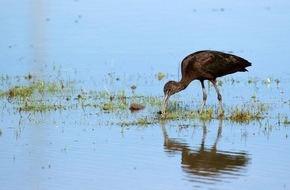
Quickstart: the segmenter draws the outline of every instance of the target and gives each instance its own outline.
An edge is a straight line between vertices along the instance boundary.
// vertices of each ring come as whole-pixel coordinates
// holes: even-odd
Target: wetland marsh
[[[289,168],[290,86],[290,48],[289,1],[246,1],[240,2],[226,1],[141,1],[137,3],[132,1],[106,1],[102,2],[88,1],[61,1],[16,2],[3,0],[5,5],[0,8],[1,21],[0,70],[0,172],[1,189],[137,189],[290,189],[290,172]],[[224,117],[218,117],[218,103],[215,91],[211,84],[205,83],[208,96],[203,115],[197,114],[203,97],[199,81],[194,81],[183,91],[171,97],[164,118],[160,114],[163,97],[163,86],[167,81],[180,79],[180,61],[188,54],[201,49],[215,49],[236,54],[247,59],[253,64],[247,73],[238,73],[217,79],[223,99]]]

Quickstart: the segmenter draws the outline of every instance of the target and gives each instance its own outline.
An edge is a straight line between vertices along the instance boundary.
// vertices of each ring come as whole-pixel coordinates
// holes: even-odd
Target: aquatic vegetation
[[[6,92],[0,89],[0,98],[2,99],[6,96]]]
[[[290,125],[290,119],[289,121],[288,116],[285,116],[284,120],[283,124],[284,122],[284,125]]]
[[[61,80],[61,76],[54,78],[40,79],[30,74],[23,77],[18,77],[14,78],[9,76],[2,76],[0,81],[6,89],[0,89],[0,99],[3,99],[2,104],[2,108],[9,106],[19,112],[46,112],[67,110],[72,111],[80,109],[95,112],[100,116],[103,116],[105,112],[107,117],[103,117],[103,123],[118,124],[124,126],[137,125],[144,126],[149,125],[167,120],[175,121],[182,120],[195,120],[208,121],[220,118],[215,107],[209,106],[204,110],[202,114],[198,114],[198,107],[187,109],[188,106],[173,99],[168,105],[166,114],[161,116],[160,112],[163,101],[163,96],[156,96],[144,94],[139,94],[129,91],[137,89],[137,85],[129,86],[129,90],[119,90],[114,89],[113,92],[109,92],[106,88],[102,90],[96,89],[84,90],[81,86],[75,79]],[[254,94],[248,96],[248,100],[243,99],[244,103],[236,105],[225,106],[224,111],[223,119],[239,123],[248,123],[252,121],[263,119],[269,115],[270,105],[260,101],[258,92],[254,92]],[[133,118],[128,117],[133,105],[142,105],[143,110],[140,112],[146,112],[146,115],[142,114],[137,114]],[[226,78],[217,84],[222,85],[229,85],[242,83],[241,79]],[[255,89],[257,82],[264,83],[256,78],[249,78],[245,83],[252,85]],[[285,125],[290,125],[287,115],[284,120],[278,119]],[[106,122],[106,118],[111,118],[110,122]],[[275,83],[279,84],[280,82],[277,78]],[[94,113],[87,113],[91,115]]]
[[[112,101],[104,103],[103,104],[102,109],[105,111],[112,111],[123,110],[128,109],[128,104],[125,102],[119,102],[119,101],[116,103]]]
[[[238,106],[237,105],[234,109],[232,108],[227,110],[225,114],[220,116],[211,109],[204,110],[202,114],[200,114],[196,111],[184,111],[180,110],[176,111],[170,111],[164,116],[160,118],[163,120],[169,120],[190,119],[198,119],[204,121],[209,121],[213,119],[223,118],[223,119],[232,121],[233,122],[243,123],[247,123],[254,120],[258,120],[263,119],[263,115],[267,115],[267,110],[263,104],[259,105],[252,106],[252,108],[246,105]]]
[[[60,99],[67,102],[67,97],[70,97],[69,92],[70,92],[69,88],[65,88],[61,82],[57,81],[53,82],[49,81],[46,81],[34,78],[30,75],[24,77],[25,80],[19,85],[10,86],[11,83],[7,82],[8,89],[6,91],[2,90],[0,94],[0,98],[7,98],[9,103],[14,104],[16,108],[20,111],[47,111],[52,110],[63,109],[64,107],[60,101]]]
[[[19,107],[19,111],[23,111],[30,112],[28,111],[38,112],[53,111],[65,109],[65,106],[60,104],[46,104],[42,102],[38,103],[26,103],[25,106],[21,107]]]
[[[8,97],[11,98],[19,97],[24,98],[30,97],[33,93],[35,89],[35,86],[24,86],[22,87],[16,86],[14,87],[10,89],[9,89],[8,93]]]
[[[207,109],[209,110],[204,110],[202,114],[200,116],[201,120],[210,120],[214,118],[213,114],[213,110],[211,109]]]
[[[239,106],[235,106],[235,107],[228,110],[228,115],[229,116],[225,117],[231,121],[241,123],[247,123],[254,120],[258,120],[262,119],[268,115],[268,110],[269,112],[270,107],[264,103],[258,101],[256,97],[253,100],[253,96],[252,99],[247,103],[242,104],[244,105]]]
[[[202,111],[204,112],[201,114],[198,113],[200,112],[193,110],[184,110],[181,106],[181,108],[171,110],[169,109],[168,108],[168,112],[164,114],[166,115],[160,115],[160,119],[163,120],[183,120],[196,119],[204,121],[208,121],[212,119],[214,119],[215,116],[213,114],[212,109],[207,109]],[[161,113],[162,112],[158,113],[161,114]]]
[[[230,115],[228,118],[229,119],[232,121],[241,123],[246,122],[248,122],[252,120],[258,120],[263,118],[261,114],[261,113],[257,112],[259,113],[254,113],[249,110],[247,110],[243,108],[239,108],[237,107]]]
[[[179,109],[181,110],[173,110],[175,111],[168,110],[168,112],[163,116],[162,114],[160,117],[161,120],[180,120],[195,119],[199,119],[205,121],[207,121],[213,119],[212,110],[204,110],[202,114],[200,114],[196,111],[186,111]]]
[[[160,82],[165,76],[163,73],[159,72],[158,71],[157,77]]]
[[[31,97],[34,93],[37,93],[41,94],[46,93],[55,94],[53,93],[61,92],[63,88],[60,85],[60,84],[42,81],[40,80],[36,80],[26,85],[18,86],[19,85],[9,88],[10,89],[6,92],[1,92],[3,93],[10,98],[27,98]]]
[[[150,125],[156,123],[156,121],[152,120],[150,120],[146,117],[142,118],[140,118],[136,121],[124,121],[120,123],[118,123],[122,126],[135,126],[133,125],[140,126],[145,126]]]

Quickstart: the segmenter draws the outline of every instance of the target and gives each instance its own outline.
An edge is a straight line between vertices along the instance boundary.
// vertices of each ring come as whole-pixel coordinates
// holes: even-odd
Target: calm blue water
[[[227,107],[241,104],[256,94],[261,101],[270,105],[277,105],[263,121],[246,124],[237,124],[226,121],[215,120],[205,123],[198,121],[170,121],[147,126],[134,126],[122,127],[116,123],[109,125],[110,121],[118,120],[114,114],[100,114],[95,110],[69,110],[60,112],[28,113],[21,116],[1,100],[0,128],[2,133],[0,137],[0,189],[160,189],[290,189],[289,152],[289,126],[278,122],[277,112],[284,116],[289,114],[290,34],[290,2],[285,0],[249,1],[216,0],[198,1],[194,0],[176,1],[127,0],[119,1],[70,0],[60,1],[30,1],[2,0],[0,8],[0,75],[19,76],[29,73],[42,77],[48,77],[60,69],[62,77],[81,80],[81,86],[86,90],[103,90],[116,91],[125,89],[126,93],[130,91],[130,86],[134,84],[138,85],[137,92],[163,96],[162,89],[165,82],[156,80],[156,75],[159,71],[168,75],[166,79],[178,79],[180,61],[188,54],[201,49],[211,49],[234,53],[247,59],[254,64],[247,73],[236,74],[236,79],[243,81],[233,86],[226,82],[221,90]],[[197,109],[202,98],[200,84],[196,82],[175,98],[197,107],[184,106],[188,109]],[[210,88],[208,102],[209,106],[217,104],[215,92]],[[247,79],[257,77],[260,82],[256,85],[247,85]],[[121,82],[112,82],[108,73],[120,78]],[[139,117],[128,113],[120,116],[124,119]],[[146,110],[140,113],[152,117],[154,111]],[[274,82],[275,78],[281,80],[279,86]]]
[[[45,65],[61,65],[66,68],[78,69],[81,78],[88,75],[98,78],[102,74],[110,71],[142,74],[152,72],[177,73],[177,68],[181,60],[188,54],[201,49],[213,49],[232,52],[248,59],[253,63],[251,74],[256,75],[263,75],[287,73],[289,54],[290,34],[289,13],[289,1],[247,1],[239,2],[227,0],[220,1],[147,1],[83,1],[79,0],[53,1],[11,1],[3,0],[1,8],[1,38],[0,55],[1,73],[20,74],[18,73],[36,72]]]

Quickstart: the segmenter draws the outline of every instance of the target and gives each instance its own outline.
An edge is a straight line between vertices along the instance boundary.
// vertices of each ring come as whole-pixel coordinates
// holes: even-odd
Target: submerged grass
[[[243,108],[238,108],[238,107],[233,111],[232,112],[228,118],[229,120],[240,123],[249,122],[253,120],[258,120],[263,118],[262,113],[263,112],[251,112],[251,110]]]
[[[54,82],[47,82],[40,80],[35,80],[33,81],[28,83],[28,84],[20,86],[16,86],[9,88],[10,89],[6,92],[2,92],[2,96],[6,95],[7,96],[10,98],[28,98],[32,96],[33,96],[34,93],[39,93],[40,95],[44,93],[48,93],[53,94],[60,92],[64,89],[63,88],[61,85]]]
[[[185,109],[176,102],[172,101],[169,103],[166,115],[162,116],[159,114],[162,104],[163,97],[138,95],[135,93],[128,95],[122,90],[111,93],[106,90],[101,90],[85,92],[81,89],[77,87],[75,80],[57,80],[49,78],[48,80],[42,80],[29,74],[19,79],[16,85],[12,85],[14,82],[9,81],[9,77],[2,77],[1,83],[4,84],[8,88],[0,90],[0,99],[6,99],[8,100],[7,104],[11,104],[13,108],[21,112],[40,112],[61,110],[78,109],[80,106],[82,109],[91,108],[97,108],[97,112],[114,114],[117,118],[115,122],[123,126],[139,125],[143,126],[153,124],[160,121],[169,120],[185,120],[196,119],[204,121],[208,121],[219,118],[219,116],[216,112],[216,110],[211,108],[206,110],[201,114],[196,111],[189,111]],[[232,122],[245,123],[262,119],[268,115],[269,106],[257,100],[257,95],[255,94],[248,102],[232,108],[226,107],[223,118]],[[146,106],[146,110],[148,111],[145,116],[141,114],[135,118],[128,121],[123,119],[125,114],[130,113],[129,106],[133,102],[137,102]],[[248,84],[257,84],[257,78],[248,79]],[[290,125],[290,121],[285,116],[284,125]],[[237,81],[231,80],[226,80],[225,82],[235,83]],[[155,115],[152,117],[146,117],[151,114]],[[142,109],[141,113],[145,113]]]
[[[215,119],[223,118],[223,119],[238,123],[249,123],[250,121],[263,119],[266,115],[267,115],[268,111],[265,107],[265,105],[261,103],[260,103],[256,105],[250,104],[252,106],[250,106],[246,104],[229,109],[222,115],[216,113],[215,114],[213,109],[210,109],[204,110],[202,114],[200,114],[196,111],[190,111],[176,110],[167,112],[165,116],[161,117],[162,120],[169,120],[194,119],[198,119],[204,121],[209,121]]]
[[[145,126],[150,125],[156,123],[156,121],[152,120],[150,120],[146,117],[142,118],[137,119],[139,120],[133,121],[123,121],[119,123],[122,126]]]
[[[66,107],[61,104],[56,102],[61,102],[60,100],[64,101],[68,99],[71,89],[72,88],[67,88],[63,85],[62,81],[46,81],[38,79],[32,76],[33,75],[29,75],[24,77],[23,76],[24,80],[20,82],[21,84],[9,86],[10,82],[6,81],[6,86],[8,86],[8,90],[2,90],[0,93],[0,98],[6,98],[10,104],[13,104],[16,109],[20,111],[29,111],[31,112],[48,111],[60,109],[64,109],[62,108]]]
[[[285,116],[284,121],[283,120],[284,125],[287,125],[285,126],[290,125],[290,119],[289,121],[288,116]]]

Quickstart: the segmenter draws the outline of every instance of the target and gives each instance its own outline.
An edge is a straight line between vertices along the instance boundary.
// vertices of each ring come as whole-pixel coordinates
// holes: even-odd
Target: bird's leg
[[[199,81],[201,82],[203,94],[203,98],[200,110],[200,114],[202,114],[203,110],[207,97],[206,90],[205,91],[204,81],[203,80]]]
[[[216,81],[215,79],[210,81],[212,82],[215,89],[217,93],[217,97],[219,102],[219,108],[220,106],[219,115],[222,116],[223,114],[222,101],[222,97],[217,86]]]

